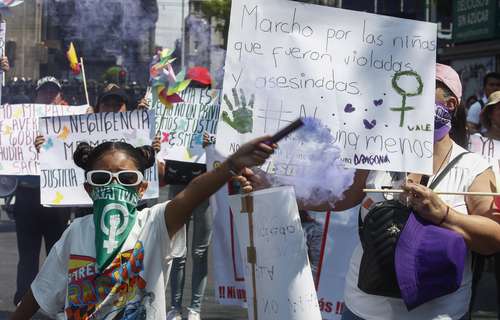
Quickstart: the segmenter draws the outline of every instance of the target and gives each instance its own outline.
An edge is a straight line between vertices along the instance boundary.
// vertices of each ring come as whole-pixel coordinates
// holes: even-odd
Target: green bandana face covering
[[[89,195],[93,201],[93,217],[95,228],[95,237],[96,255],[98,270],[102,271],[109,265],[119,252],[134,225],[137,213],[136,209],[139,199],[138,191],[132,187],[126,187],[114,182],[108,185],[99,187],[93,187]]]

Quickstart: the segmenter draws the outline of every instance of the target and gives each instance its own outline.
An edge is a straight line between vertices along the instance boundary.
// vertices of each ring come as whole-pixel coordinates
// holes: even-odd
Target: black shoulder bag
[[[396,277],[395,266],[395,249],[401,232],[404,227],[412,210],[397,200],[388,200],[377,203],[368,213],[363,222],[360,213],[358,218],[359,222],[359,235],[363,250],[359,273],[358,286],[362,291],[369,294],[397,298],[401,298],[401,294]],[[439,183],[463,156],[470,152],[464,152],[455,157],[432,182],[429,188],[434,189]]]

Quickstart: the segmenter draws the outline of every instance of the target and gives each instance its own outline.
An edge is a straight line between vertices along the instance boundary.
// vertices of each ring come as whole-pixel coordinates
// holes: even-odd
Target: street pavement
[[[6,320],[14,309],[12,302],[12,298],[15,292],[16,270],[16,266],[18,257],[16,241],[15,226],[13,222],[7,218],[3,211],[0,215],[0,320]],[[203,302],[202,315],[202,319],[246,319],[247,315],[246,310],[239,308],[219,305],[216,301],[212,275],[212,265],[209,259],[209,273],[208,284],[205,297]],[[479,286],[479,291],[476,306],[475,306],[472,319],[490,320],[497,319],[496,293],[494,277],[491,273],[486,272],[483,277]],[[191,274],[187,271],[186,278],[186,288],[184,292],[184,306],[189,305]],[[38,313],[33,319],[41,320],[50,319]],[[189,256],[188,261],[187,270],[191,270],[191,260]],[[170,291],[167,294],[167,306],[169,305]],[[41,264],[46,254],[42,254]],[[188,314],[185,310],[184,314]]]

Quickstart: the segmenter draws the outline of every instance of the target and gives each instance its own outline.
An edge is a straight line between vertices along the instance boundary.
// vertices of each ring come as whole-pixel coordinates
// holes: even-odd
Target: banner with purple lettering
[[[51,117],[75,114],[81,114],[86,112],[88,106],[70,106],[35,104],[19,104],[13,105],[5,104],[0,107],[0,175],[39,175],[39,157],[34,145],[35,139],[38,133],[38,117]]]
[[[219,127],[217,134],[217,149],[226,156],[236,150],[240,144],[256,137],[275,132],[300,116],[308,116],[318,118],[331,129],[336,144],[340,145],[344,162],[351,167],[379,170],[430,173],[432,168],[435,93],[435,67],[437,43],[437,24],[283,0],[233,0],[232,4]],[[278,154],[281,162],[286,163],[295,155]],[[303,150],[298,144],[297,153]]]
[[[80,142],[88,142],[92,147],[107,141],[120,141],[129,143],[135,146],[151,145],[154,135],[154,112],[145,110],[136,110],[136,111],[116,113],[97,113],[62,117],[40,118],[40,131],[46,140],[40,151],[41,203],[47,206],[91,206],[92,202],[83,187],[85,179],[83,170],[75,165],[73,158],[73,153]],[[145,172],[145,178],[149,184],[144,199],[157,198],[159,189],[157,165]]]

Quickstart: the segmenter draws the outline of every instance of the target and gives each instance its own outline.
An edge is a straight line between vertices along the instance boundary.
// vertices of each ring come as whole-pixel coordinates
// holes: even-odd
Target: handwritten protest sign
[[[0,175],[39,175],[39,158],[34,143],[38,130],[38,117],[50,117],[84,113],[89,106],[69,106],[34,104],[19,104],[13,105],[5,104],[0,107]]]
[[[469,136],[469,143],[468,150],[472,152],[477,153],[481,155],[486,158],[491,166],[494,173],[497,181],[496,185],[500,187],[500,141],[489,137],[486,137],[478,133]]]
[[[436,24],[282,0],[233,0],[222,98],[220,123],[217,135],[217,148],[225,155],[235,151],[241,143],[254,137],[275,132],[300,116],[318,117],[331,128],[334,139],[343,149],[342,159],[349,165],[358,168],[429,173],[432,167],[436,39]]]
[[[41,192],[41,204],[49,206],[91,206],[92,202],[83,187],[85,179],[83,170],[75,165],[72,156],[79,142],[88,142],[92,147],[107,141],[120,141],[129,143],[135,146],[150,145],[154,136],[154,113],[144,110],[139,111],[116,113],[100,113],[48,118],[40,118],[40,132],[47,139],[41,150],[40,162]],[[158,198],[158,175],[156,166],[146,171],[145,178],[149,184],[144,199]]]
[[[301,226],[295,194],[290,186],[259,191],[252,194],[253,200],[253,218],[249,219],[248,209],[242,208],[242,195],[230,196],[230,205],[234,215],[236,228],[240,246],[240,251],[246,264],[245,275],[248,303],[249,319],[321,319],[318,302],[308,258],[305,238]],[[252,252],[251,243],[255,245],[255,255],[252,259],[247,252]],[[255,317],[253,301],[254,293],[256,298],[257,317]],[[255,292],[253,291],[252,274],[255,274]],[[253,233],[248,230],[251,224]],[[251,260],[257,262],[252,265]]]
[[[203,134],[205,131],[213,135],[216,133],[220,107],[219,96],[219,90],[215,90],[198,88],[189,88],[181,93],[182,98],[184,102],[176,104],[170,109],[166,108],[159,102],[154,107],[156,115],[156,125],[160,132],[162,144],[162,150],[159,156],[164,159],[187,162],[201,163],[205,164],[205,151],[202,146],[203,140]]]

